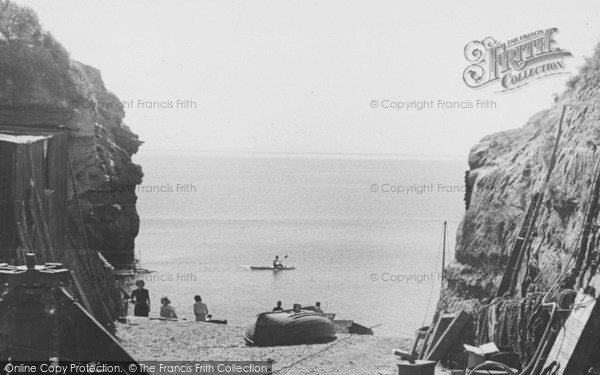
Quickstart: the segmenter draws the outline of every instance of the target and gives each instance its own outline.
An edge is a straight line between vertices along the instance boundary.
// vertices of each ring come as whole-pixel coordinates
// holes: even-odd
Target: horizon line
[[[208,154],[217,155],[229,155],[250,156],[254,155],[259,156],[271,155],[276,156],[319,156],[342,157],[385,157],[404,158],[408,157],[413,158],[425,157],[430,158],[449,159],[449,158],[467,161],[469,155],[449,154],[405,154],[383,153],[344,153],[328,152],[272,151],[248,151],[212,150],[178,149],[144,148],[142,146],[136,155],[138,155],[144,151],[155,152]]]

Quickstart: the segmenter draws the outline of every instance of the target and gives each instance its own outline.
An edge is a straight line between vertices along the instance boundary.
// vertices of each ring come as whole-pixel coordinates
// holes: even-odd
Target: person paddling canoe
[[[276,269],[280,269],[284,268],[284,267],[281,260],[280,260],[278,255],[276,255],[275,260],[273,262],[273,268]]]

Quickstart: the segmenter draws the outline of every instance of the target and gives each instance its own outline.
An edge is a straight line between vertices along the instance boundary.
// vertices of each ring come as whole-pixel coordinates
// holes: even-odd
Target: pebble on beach
[[[222,361],[242,361],[246,360],[261,361],[273,360],[273,373],[280,374],[391,374],[395,371],[396,358],[392,353],[393,348],[411,348],[412,340],[390,337],[338,334],[336,340],[328,343],[321,344],[269,347],[254,347],[246,346],[243,339],[243,334],[245,327],[213,324],[193,321],[170,322],[144,319],[135,319],[135,323],[118,323],[117,328],[117,335],[126,349],[139,361],[147,360],[164,361],[172,360],[201,361],[209,360]]]

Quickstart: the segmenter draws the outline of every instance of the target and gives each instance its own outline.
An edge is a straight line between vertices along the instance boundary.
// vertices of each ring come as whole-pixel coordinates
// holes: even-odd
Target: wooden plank
[[[423,342],[421,350],[418,357],[419,359],[423,359],[427,350],[429,346],[431,336],[432,332],[432,329],[428,329],[423,339]]]
[[[424,359],[429,346],[430,340],[430,338],[432,331],[430,331],[432,330],[428,331],[423,340],[423,344],[422,345],[421,350],[418,356],[418,359]]]
[[[83,304],[88,311],[92,314],[94,314],[92,307],[88,299],[86,294],[81,285],[74,271],[70,269],[70,274],[78,292],[79,297],[83,303]]]
[[[436,342],[432,341],[432,347],[428,352],[425,359],[428,360],[437,361],[441,360],[443,356],[457,339],[467,323],[470,319],[470,315],[463,311],[460,311],[452,321],[447,328]]]
[[[415,341],[412,349],[410,354],[412,358],[417,359],[420,357],[420,353],[418,351],[418,346],[420,341],[426,339],[428,336],[429,332],[429,328],[427,326],[427,330],[421,329],[417,330],[416,332]]]
[[[69,294],[62,286],[59,291],[60,291],[66,303],[63,305],[67,315],[71,317],[76,323],[78,340],[78,344],[82,347],[81,353],[69,353],[73,357],[77,361],[86,360],[92,352],[95,359],[102,361],[116,361],[130,363],[136,363],[135,359],[125,350],[121,344],[111,333],[84,308],[75,300]],[[130,374],[129,370],[126,366],[122,371],[126,374]],[[140,374],[147,374],[145,371]]]
[[[458,314],[443,314],[439,316],[439,317],[433,329],[428,331],[428,334],[425,338],[424,344],[422,349],[421,354],[419,359],[425,359],[428,355],[433,346],[437,343],[439,339]]]
[[[579,373],[588,363],[592,351],[596,348],[597,342],[600,335],[600,305],[594,297],[579,292],[575,301],[574,308],[561,329],[546,360],[544,366],[544,370],[548,368],[553,368],[557,371],[550,373],[559,375]]]
[[[441,336],[454,320],[458,314],[444,314],[439,318],[434,330],[430,335],[431,341],[433,344],[437,343]]]

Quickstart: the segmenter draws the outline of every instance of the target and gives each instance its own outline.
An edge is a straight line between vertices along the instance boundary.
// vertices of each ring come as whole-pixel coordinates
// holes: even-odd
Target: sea
[[[229,324],[246,326],[257,313],[271,310],[279,299],[287,309],[296,303],[306,306],[320,302],[324,311],[373,329],[376,335],[412,337],[417,328],[430,323],[440,291],[443,241],[443,224],[447,222],[446,264],[453,259],[456,231],[464,212],[464,174],[467,167],[466,161],[451,157],[418,156],[224,153],[143,150],[134,159],[144,170],[144,181],[138,188],[138,209],[141,220],[140,233],[136,240],[136,255],[142,268],[153,271],[138,277],[144,280],[151,297],[151,316],[159,316],[160,297],[168,297],[180,318],[194,319],[192,306],[195,294],[202,297],[214,319],[226,319]],[[284,259],[284,264],[296,270],[278,272],[251,270],[250,266],[271,266],[276,254]]]

